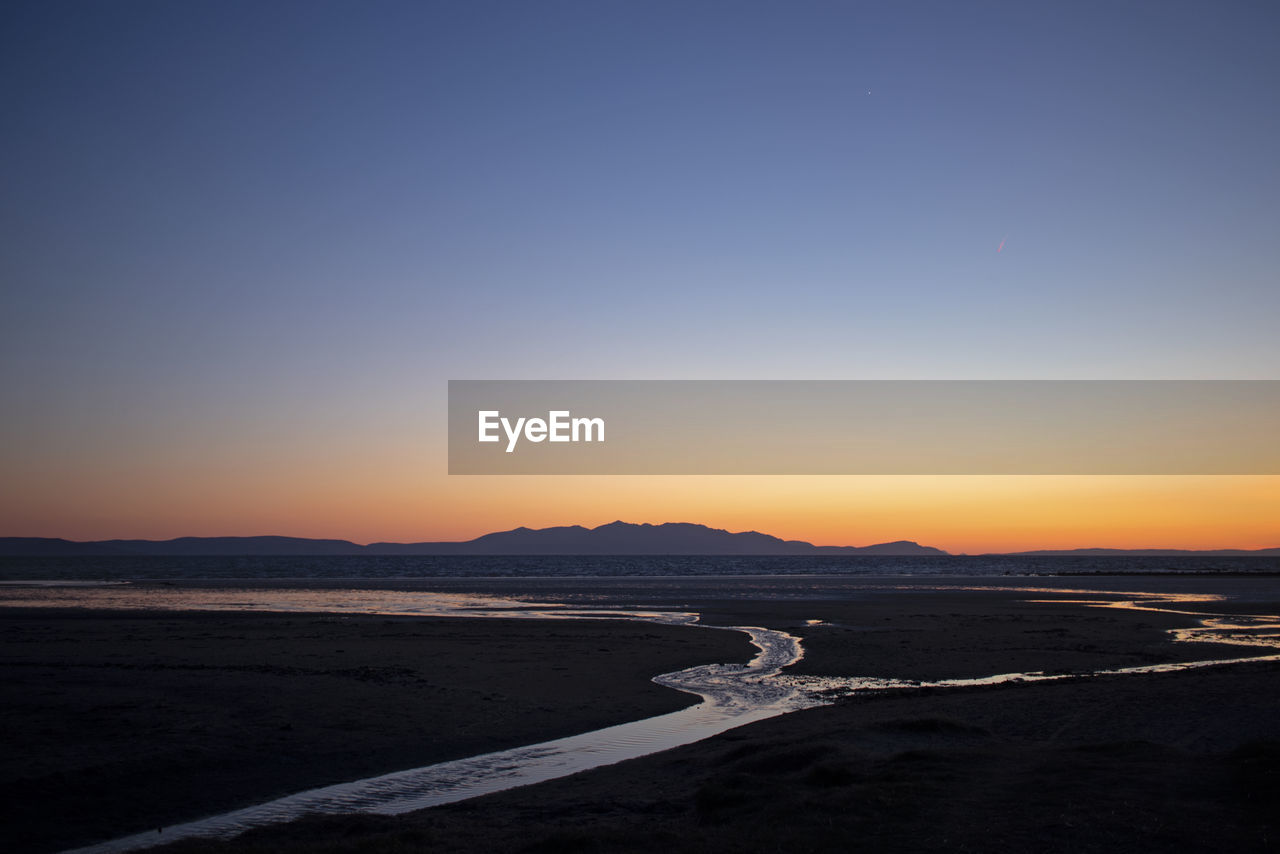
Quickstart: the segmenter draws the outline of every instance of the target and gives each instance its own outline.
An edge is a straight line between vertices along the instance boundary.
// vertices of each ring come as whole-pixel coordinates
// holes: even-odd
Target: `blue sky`
[[[9,2],[0,13],[0,218],[4,231],[0,361],[6,453],[29,461],[71,452],[126,455],[163,432],[194,455],[211,446],[238,447],[287,424],[324,424],[323,446],[374,440],[388,419],[438,432],[448,378],[1275,378],[1277,370],[1280,97],[1280,13],[1272,3],[542,3]]]

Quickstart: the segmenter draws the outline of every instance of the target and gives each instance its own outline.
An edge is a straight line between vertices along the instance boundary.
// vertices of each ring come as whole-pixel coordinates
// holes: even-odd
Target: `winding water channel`
[[[310,813],[402,813],[552,779],[695,742],[739,726],[805,708],[827,704],[855,692],[896,688],[970,686],[1077,678],[1081,674],[1026,672],[924,682],[885,678],[804,676],[782,673],[804,655],[799,639],[785,632],[749,626],[705,628],[746,632],[760,652],[747,664],[709,664],[655,677],[654,682],[701,697],[700,703],[680,711],[547,742],[310,790],[232,812],[76,849],[73,854],[132,851],[188,837],[229,837],[254,827],[293,820]],[[697,613],[573,608],[558,604],[418,591],[271,589],[144,590],[115,585],[76,593],[86,607],[288,611],[545,619],[622,619],[699,626]],[[1031,593],[1081,594],[1071,601],[1085,606],[1160,611],[1194,616],[1199,625],[1174,632],[1177,640],[1224,642],[1253,647],[1280,648],[1280,617],[1244,616],[1181,610],[1183,603],[1213,601],[1214,596],[1185,594],[1127,594],[1118,598],[1100,598],[1098,591],[1005,587],[1000,589]],[[1094,675],[1161,672],[1249,661],[1280,660],[1280,654],[1099,670]],[[0,604],[38,604],[43,597],[11,589],[0,592]],[[48,603],[66,605],[53,596]]]
[[[801,686],[775,681],[781,670],[803,656],[799,640],[788,633],[757,627],[730,627],[748,634],[759,653],[747,664],[709,664],[655,677],[654,682],[701,697],[702,702],[680,711],[541,743],[310,790],[255,806],[151,832],[141,833],[78,849],[75,854],[131,851],[190,837],[229,837],[254,827],[293,820],[308,814],[369,812],[392,815],[552,779],[695,742],[745,724],[827,702]],[[414,614],[571,619],[624,619],[694,626],[697,614],[630,611],[582,611],[539,604],[504,601],[495,609],[483,609],[473,602],[414,606]]]

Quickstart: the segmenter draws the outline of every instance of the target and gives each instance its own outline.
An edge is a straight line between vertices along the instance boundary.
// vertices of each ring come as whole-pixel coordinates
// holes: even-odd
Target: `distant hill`
[[[375,543],[364,546],[348,541],[281,537],[185,537],[166,541],[118,540],[78,542],[54,538],[0,538],[0,555],[13,556],[140,555],[185,556],[277,555],[795,555],[886,555],[919,556],[948,554],[907,540],[866,546],[816,546],[805,541],[787,540],[753,531],[736,533],[692,523],[634,524],[619,521],[594,528],[567,526],[538,529],[521,528],[488,534],[463,542]]]
[[[1084,557],[1107,556],[1130,557],[1194,557],[1198,556],[1215,557],[1280,557],[1280,548],[1268,548],[1253,550],[1229,549],[1203,550],[1168,549],[1124,549],[1102,548],[1083,548],[1070,550],[1039,550],[1007,553],[1014,556],[1061,556],[1068,557],[1075,556]]]
[[[253,537],[183,537],[164,541],[144,540],[111,540],[78,542],[59,538],[36,538],[8,537],[0,538],[0,556],[99,556],[122,555],[204,556],[285,555],[356,555],[365,553],[364,547],[348,541],[270,536]]]
[[[484,535],[470,541],[451,543],[371,544],[366,548],[373,554],[540,555],[566,554],[587,555],[769,555],[858,554],[883,555],[946,555],[944,551],[906,541],[860,547],[844,546],[816,546],[805,541],[787,540],[753,531],[736,533],[692,523],[635,524],[618,521],[591,529],[576,525],[538,529],[521,528]]]
[[[574,525],[536,529],[524,527],[484,535],[468,541],[358,544],[347,540],[298,538],[279,536],[237,537],[183,537],[164,541],[120,539],[82,542],[56,538],[0,537],[0,556],[230,556],[461,555],[707,555],[748,556],[795,555],[944,556],[948,552],[905,540],[862,546],[818,546],[805,541],[787,540],[754,531],[732,532],[692,523],[634,524],[619,521],[593,528]],[[1027,557],[1280,557],[1280,548],[1203,550],[1082,548],[1070,550],[1033,550],[1004,554]]]

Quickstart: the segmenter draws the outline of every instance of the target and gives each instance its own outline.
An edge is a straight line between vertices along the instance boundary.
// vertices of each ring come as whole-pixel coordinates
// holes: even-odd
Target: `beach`
[[[878,694],[753,724],[695,745],[556,781],[396,818],[369,816],[324,818],[253,832],[232,843],[179,843],[171,850],[194,852],[342,851],[717,852],[832,851],[1274,851],[1280,807],[1280,745],[1275,738],[1280,667],[1272,664],[1105,680],[1022,685],[921,694]]]
[[[690,610],[713,625],[762,625],[801,637],[806,656],[784,672],[802,677],[960,679],[1039,670],[1064,677],[1060,681],[832,694],[832,703],[741,727],[698,743],[570,777],[396,817],[336,816],[257,830],[231,842],[179,841],[178,850],[685,851],[872,850],[1265,850],[1274,844],[1280,749],[1280,663],[1249,663],[1165,673],[1088,677],[1094,671],[1269,654],[1275,648],[1176,641],[1174,631],[1198,626],[1204,613],[1277,614],[1276,579],[1140,578],[1079,580],[739,579],[433,579],[420,584],[443,590],[590,606]],[[4,764],[5,827],[19,850],[54,850],[165,825],[319,785],[545,740],[681,708],[697,699],[650,683],[650,677],[699,663],[746,661],[755,651],[740,633],[624,621],[8,608],[0,611],[5,653],[6,730],[14,747]]]
[[[6,744],[0,764],[0,827],[9,851],[52,851],[172,824],[318,786],[560,737],[682,708],[698,699],[652,684],[651,676],[714,660],[747,661],[755,650],[742,634],[639,623],[190,612],[111,612],[52,609],[0,609],[0,646],[3,650],[0,725]]]

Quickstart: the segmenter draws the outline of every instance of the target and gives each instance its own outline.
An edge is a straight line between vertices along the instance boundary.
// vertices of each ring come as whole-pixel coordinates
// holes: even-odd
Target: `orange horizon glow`
[[[275,535],[377,542],[459,541],[514,527],[596,526],[618,520],[637,523],[692,522],[736,532],[750,530],[821,545],[862,545],[907,539],[955,553],[1084,548],[1254,549],[1280,547],[1280,476],[883,476],[481,477],[417,476],[405,468],[355,466],[349,461],[299,475],[238,470],[203,471],[185,482],[168,471],[133,471],[126,491],[112,478],[81,482],[71,495],[55,479],[29,490],[19,503],[6,495],[0,507],[5,536],[43,536],[79,540]]]

